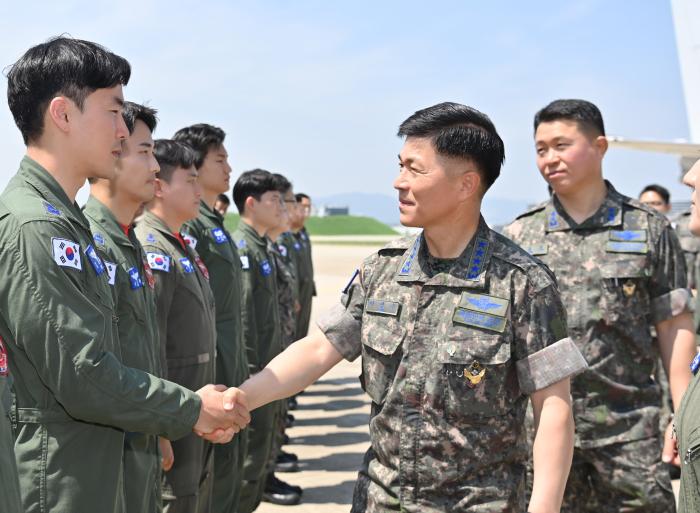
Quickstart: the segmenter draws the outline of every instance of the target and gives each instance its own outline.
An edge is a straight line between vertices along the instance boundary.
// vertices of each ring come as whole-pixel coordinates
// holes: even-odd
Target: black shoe
[[[282,451],[281,450],[276,460],[275,467],[275,472],[299,472],[298,459],[296,455]]]
[[[680,467],[670,464],[666,464],[667,469],[668,468],[671,479],[674,480],[680,479],[680,473],[681,475]]]
[[[295,417],[291,414],[287,414],[286,416],[285,423],[285,427],[287,428],[291,428],[295,420]]]
[[[296,398],[293,397],[288,399],[287,404],[289,410],[296,410],[298,407],[298,403],[296,399]]]
[[[281,486],[286,484],[274,477],[274,474],[269,474],[267,480],[261,501],[279,505],[298,505],[301,499],[301,494],[287,486]]]
[[[292,485],[283,481],[279,479],[273,473],[268,476],[268,482],[272,482],[276,484],[279,488],[287,490],[296,493],[300,496],[303,495],[303,491],[300,486]]]
[[[286,434],[284,434],[282,440],[282,445],[287,445],[290,443],[290,439],[288,435]]]

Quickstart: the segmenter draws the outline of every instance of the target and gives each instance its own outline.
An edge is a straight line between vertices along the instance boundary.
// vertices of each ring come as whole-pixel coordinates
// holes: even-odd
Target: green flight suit
[[[303,229],[293,235],[299,245],[298,249],[299,253],[297,262],[299,297],[301,308],[297,330],[297,339],[301,339],[308,334],[311,315],[312,303],[312,299],[316,294],[316,290],[313,275],[314,275],[312,257],[311,242],[305,229]]]
[[[0,457],[0,510],[4,513],[18,513],[22,512],[18,478],[13,445],[13,439],[9,417],[12,401],[10,389],[11,381],[9,374],[8,358],[3,340],[0,336]]]
[[[11,414],[15,425],[15,452],[25,513],[66,512],[124,513],[122,474],[124,430],[154,434],[176,439],[190,433],[199,416],[202,401],[192,392],[142,371],[122,365],[116,317],[106,269],[94,248],[88,221],[51,175],[33,160],[25,156],[17,173],[0,197],[0,313],[0,331],[6,343],[14,384],[15,406]]]
[[[208,283],[208,272],[197,253],[179,240],[162,220],[150,212],[146,212],[136,227],[136,234],[146,253],[148,262],[155,279],[157,319],[160,337],[160,358],[164,376],[194,391],[215,381],[216,332],[214,296]],[[212,450],[211,444],[193,434],[172,443],[175,461],[171,470],[165,473],[163,487],[164,510],[170,513],[181,512],[192,513],[210,510],[207,506],[212,466],[211,458]]]
[[[160,350],[156,318],[154,282],[145,254],[132,229],[126,234],[110,210],[96,198],[90,196],[83,211],[90,224],[96,249],[104,261],[115,304],[115,312],[118,318],[118,330],[122,364],[161,376],[159,358]],[[125,436],[124,459],[124,488],[127,513],[154,513],[162,508],[161,486],[160,482],[161,470],[158,436],[129,432]]]
[[[186,224],[183,230],[185,241],[198,252],[210,274],[210,285],[215,298],[216,310],[217,351],[216,362],[216,383],[231,386],[240,386],[249,375],[247,358],[242,339],[241,312],[241,263],[235,243],[224,226],[222,217],[202,202],[198,218]],[[238,508],[243,477],[243,465],[247,448],[248,430],[242,430],[230,443],[216,445],[214,449],[214,475],[212,509],[212,513],[235,513]]]
[[[263,369],[281,350],[281,337],[275,263],[267,249],[267,239],[261,236],[250,226],[241,220],[233,236],[240,255],[242,275],[242,316],[243,338],[246,348],[250,373],[253,374]],[[259,505],[264,489],[267,465],[272,447],[279,408],[278,403],[274,402],[252,411],[252,418],[249,427],[248,451],[244,467],[244,479],[239,509],[240,513],[250,513]]]

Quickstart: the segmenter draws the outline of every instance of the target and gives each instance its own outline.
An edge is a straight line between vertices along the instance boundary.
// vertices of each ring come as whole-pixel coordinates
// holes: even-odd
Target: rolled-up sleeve
[[[694,312],[693,296],[688,288],[685,256],[677,236],[669,224],[667,223],[662,229],[656,245],[656,250],[653,256],[653,267],[649,290],[651,301],[651,320],[655,324],[684,313],[690,313]]]
[[[514,332],[516,337],[515,346],[517,376],[522,394],[528,395],[581,372],[587,368],[587,362],[571,339],[567,337],[566,314],[556,285],[552,282],[543,287],[535,286],[530,282],[524,295],[523,304],[519,305]]]

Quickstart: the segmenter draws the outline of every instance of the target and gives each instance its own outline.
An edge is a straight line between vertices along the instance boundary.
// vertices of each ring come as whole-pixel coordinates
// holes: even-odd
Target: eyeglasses
[[[666,206],[666,203],[662,201],[644,201],[643,203],[646,205],[653,207],[661,207]]]

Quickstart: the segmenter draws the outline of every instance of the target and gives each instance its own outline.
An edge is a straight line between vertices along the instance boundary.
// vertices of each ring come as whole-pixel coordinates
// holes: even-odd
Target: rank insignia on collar
[[[48,214],[55,215],[61,215],[61,211],[48,202],[45,201],[44,204],[45,209]]]
[[[471,256],[467,278],[469,280],[477,280],[479,276],[482,272],[485,266],[486,260],[486,256],[489,246],[488,240],[482,238],[478,238]]]
[[[556,228],[559,226],[559,222],[557,213],[553,210],[550,214],[549,216],[548,223],[548,227],[551,228]]]
[[[155,236],[151,233],[148,233],[146,237],[146,241],[150,243],[155,243],[156,241],[156,240]]]
[[[485,368],[475,361],[469,367],[464,369],[464,376],[469,382],[471,387],[477,386],[483,379],[485,375]]]

